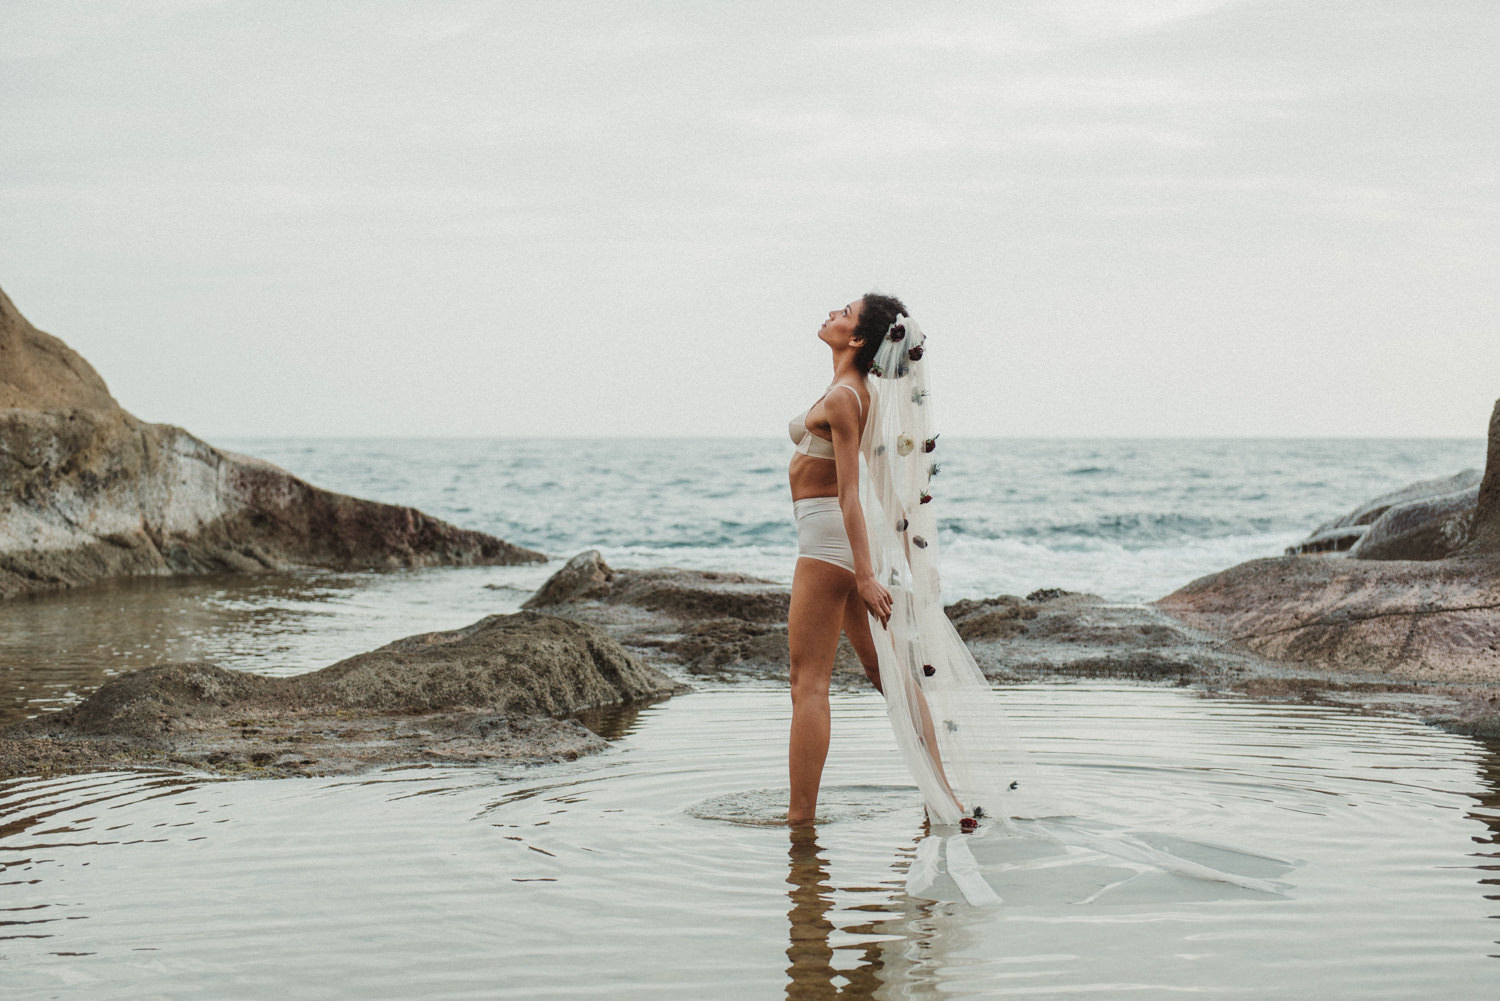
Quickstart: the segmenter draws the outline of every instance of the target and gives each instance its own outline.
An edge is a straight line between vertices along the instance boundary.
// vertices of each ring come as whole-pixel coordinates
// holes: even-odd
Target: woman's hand
[[[888,590],[879,583],[871,573],[857,578],[857,589],[860,597],[870,614],[878,620],[884,629],[887,624],[892,610],[892,599]]]

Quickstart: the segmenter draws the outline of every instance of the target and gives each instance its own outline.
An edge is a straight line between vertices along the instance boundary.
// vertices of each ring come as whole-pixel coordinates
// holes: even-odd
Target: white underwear
[[[793,505],[797,531],[799,558],[812,558],[838,566],[849,572],[854,573],[852,551],[844,525],[842,511],[837,497],[818,497],[795,500]]]

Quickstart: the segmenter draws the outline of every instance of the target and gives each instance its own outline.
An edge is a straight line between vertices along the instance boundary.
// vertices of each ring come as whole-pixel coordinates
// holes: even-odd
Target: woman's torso
[[[827,416],[826,399],[836,391],[852,392],[858,400],[861,441],[866,427],[869,404],[867,391],[846,383],[835,383],[807,410],[789,423],[789,434],[799,449],[792,456],[789,468],[789,479],[793,501],[813,497],[836,496],[838,491],[836,462],[833,457],[832,431]]]

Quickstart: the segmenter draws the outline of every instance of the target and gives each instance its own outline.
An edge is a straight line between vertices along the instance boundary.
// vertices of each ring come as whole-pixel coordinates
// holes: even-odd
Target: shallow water
[[[822,825],[807,839],[767,824],[782,807],[786,690],[775,686],[710,689],[592,721],[618,738],[607,752],[571,763],[512,770],[399,768],[355,779],[230,782],[139,771],[0,783],[0,965],[9,998],[963,998],[1204,994],[1212,998],[1490,998],[1499,987],[1500,749],[1401,720],[1336,709],[1206,699],[1187,690],[1094,683],[1017,686],[1004,691],[1019,739],[1035,753],[1042,778],[1073,808],[1074,820],[988,824],[966,843],[1003,904],[974,908],[941,881],[922,897],[905,892],[906,873],[925,838],[918,798],[900,768],[877,696],[838,695]],[[1198,841],[1220,845],[1213,864],[1255,869],[1270,885],[1262,892],[1122,858],[1112,845],[1146,842],[1179,854]]]
[[[557,567],[553,564],[509,567],[444,568],[363,573],[316,571],[250,576],[121,579],[61,593],[33,595],[0,602],[0,725],[66,707],[87,696],[110,676],[159,663],[198,660],[268,675],[300,674],[416,633],[464,627],[489,614],[514,612]]]

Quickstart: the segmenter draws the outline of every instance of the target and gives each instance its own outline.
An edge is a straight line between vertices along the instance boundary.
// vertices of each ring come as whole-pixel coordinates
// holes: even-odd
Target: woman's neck
[[[854,351],[843,353],[836,353],[833,360],[834,382],[846,381],[850,376],[857,376],[861,375],[855,363]]]

